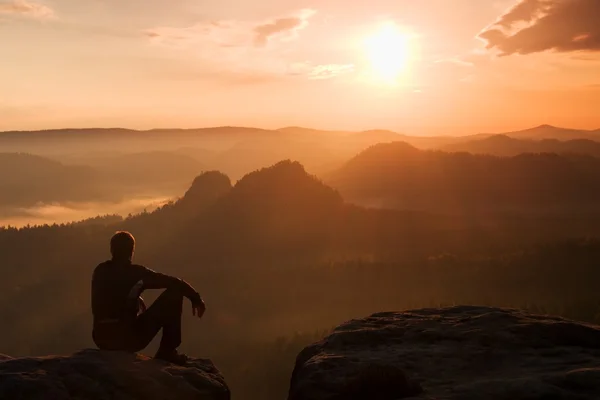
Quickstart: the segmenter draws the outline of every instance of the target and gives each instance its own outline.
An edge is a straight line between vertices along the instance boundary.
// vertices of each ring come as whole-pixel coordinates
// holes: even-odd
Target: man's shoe
[[[164,352],[159,350],[156,354],[154,358],[165,361],[175,364],[180,365],[185,365],[190,359],[188,356],[182,353],[179,353],[175,350],[168,352]]]

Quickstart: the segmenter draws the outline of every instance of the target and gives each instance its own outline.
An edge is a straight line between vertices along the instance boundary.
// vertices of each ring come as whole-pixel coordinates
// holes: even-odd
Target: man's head
[[[135,240],[132,234],[126,231],[120,231],[115,233],[111,239],[110,244],[110,248],[113,260],[130,260],[132,259],[135,247]]]

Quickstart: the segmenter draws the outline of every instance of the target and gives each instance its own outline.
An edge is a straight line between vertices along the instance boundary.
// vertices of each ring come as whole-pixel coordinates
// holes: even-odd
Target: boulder
[[[298,355],[291,380],[288,400],[395,400],[400,399],[471,400],[532,400],[536,399],[569,400],[600,399],[600,327],[551,316],[536,315],[517,310],[469,306],[459,306],[447,308],[425,309],[402,312],[377,313],[365,318],[352,320],[338,327],[325,339],[306,348]]]
[[[230,400],[230,392],[221,374],[211,361],[199,359],[191,361],[185,366],[179,366],[156,360],[137,354],[91,350],[84,350],[69,356],[53,356],[29,358],[16,358],[4,357],[0,359],[0,399],[49,400],[109,400],[162,400],[173,399],[184,400],[188,399],[201,400]]]

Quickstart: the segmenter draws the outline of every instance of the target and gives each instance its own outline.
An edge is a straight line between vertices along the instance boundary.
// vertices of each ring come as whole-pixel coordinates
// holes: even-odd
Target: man
[[[155,358],[183,365],[188,359],[185,354],[180,354],[177,349],[181,342],[181,322],[183,297],[187,297],[191,302],[193,315],[201,318],[205,311],[205,305],[199,293],[185,281],[174,277],[159,273],[132,262],[135,246],[135,238],[128,232],[121,231],[116,233],[110,241],[112,259],[98,265],[93,272],[92,283],[93,340],[100,349],[138,352],[145,348],[162,328],[162,338]],[[146,289],[166,289],[147,310],[140,295]]]

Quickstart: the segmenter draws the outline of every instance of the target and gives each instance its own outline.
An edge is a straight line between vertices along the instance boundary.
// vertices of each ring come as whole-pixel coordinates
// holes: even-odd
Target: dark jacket
[[[114,320],[125,321],[135,318],[138,312],[139,302],[139,295],[146,289],[159,289],[176,288],[180,290],[183,295],[191,300],[194,305],[200,301],[200,295],[186,282],[177,278],[156,272],[140,265],[133,264],[129,261],[120,261],[110,260],[100,264],[95,268],[92,279],[91,298],[94,326],[100,322]]]

